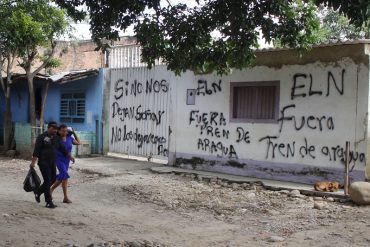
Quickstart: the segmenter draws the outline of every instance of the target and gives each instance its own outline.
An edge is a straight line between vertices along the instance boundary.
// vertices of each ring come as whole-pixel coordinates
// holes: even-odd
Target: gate
[[[165,66],[158,66],[150,70],[144,67],[128,68],[112,68],[108,71],[110,79],[110,105],[109,128],[109,151],[110,153],[151,158],[167,159],[170,139],[170,125],[169,121],[170,111],[170,82],[172,77],[172,73],[168,72]]]
[[[0,126],[0,146],[2,146],[4,141],[4,129],[1,123]]]

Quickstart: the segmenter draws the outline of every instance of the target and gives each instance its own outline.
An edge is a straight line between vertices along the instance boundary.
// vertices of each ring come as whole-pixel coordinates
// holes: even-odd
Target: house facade
[[[369,74],[369,56],[370,48],[368,40],[340,43],[318,46],[301,56],[295,51],[286,49],[258,51],[255,67],[239,70],[233,70],[228,76],[208,75],[197,75],[189,71],[177,77],[160,65],[148,70],[142,67],[117,69],[108,69],[106,73],[106,94],[110,98],[105,100],[103,119],[105,126],[104,150],[112,154],[120,154],[161,158],[168,158],[169,164],[185,168],[221,172],[239,175],[309,183],[321,180],[343,181],[346,142],[350,142],[349,159],[351,180],[364,180],[367,163],[368,150]]]
[[[177,76],[159,61],[156,66],[149,70],[141,63],[140,47],[133,45],[113,47],[106,56],[107,67],[87,77],[70,79],[67,74],[56,75],[49,89],[45,111],[45,121],[55,121],[67,123],[78,130],[92,152],[123,157],[142,158],[164,162],[178,167],[262,178],[308,183],[325,180],[343,181],[346,158],[346,143],[349,143],[348,158],[351,181],[363,180],[370,175],[368,160],[369,150],[369,115],[370,104],[369,95],[370,75],[369,62],[370,40],[320,45],[303,54],[289,49],[269,49],[258,51],[255,66],[241,70],[232,70],[229,75],[206,74],[202,75],[189,71]],[[16,124],[17,149],[29,149],[30,143],[21,143],[31,135],[23,132],[28,120],[28,99],[26,87],[18,84],[13,91],[12,102],[13,120]]]
[[[96,51],[96,44],[90,40],[85,41],[70,42],[58,41],[55,55],[61,60],[61,66],[50,70],[42,70],[40,74],[34,80],[35,84],[36,114],[40,114],[46,83],[50,83],[45,104],[44,117],[44,122],[56,121],[60,123],[64,123],[76,129],[84,143],[86,153],[102,153],[102,127],[101,123],[102,107],[103,70],[101,69],[107,65],[106,53],[101,51]],[[17,150],[25,157],[29,157],[30,153],[31,139],[31,131],[38,133],[43,129],[38,126],[30,126],[29,122],[30,118],[29,109],[29,97],[28,86],[24,75],[24,71],[19,67],[15,67],[14,74],[11,99],[12,122],[14,123],[14,135]],[[0,89],[0,151],[3,140],[3,117],[5,102],[3,93]],[[121,37],[120,41],[114,42],[114,45],[131,44],[137,41],[131,37]],[[36,62],[34,66],[41,65]]]
[[[102,121],[102,106],[103,98],[102,90],[103,74],[102,70],[95,70],[90,75],[82,79],[52,84],[49,89],[49,93],[45,105],[45,109],[44,118],[46,122],[55,121],[59,123],[63,123],[74,128],[85,143],[85,145],[90,145],[90,153],[101,153],[102,147],[101,135]]]
[[[35,80],[35,109],[38,116],[41,111],[41,106],[44,94],[46,89],[45,84],[49,83],[44,111],[44,122],[56,121],[59,123],[64,123],[74,128],[90,148],[92,153],[101,153],[101,134],[102,92],[102,70],[85,70],[72,72],[74,78],[69,78],[70,74],[66,73],[60,75],[48,76],[37,76]],[[29,146],[32,146],[31,133],[32,129],[38,133],[44,129],[43,126],[31,126],[29,123],[30,118],[29,113],[29,99],[28,86],[26,80],[22,77],[14,80],[14,84],[12,88],[11,106],[12,116],[12,120],[14,124],[14,132],[16,148],[24,157],[28,157],[32,151]],[[1,114],[0,121],[3,121]]]

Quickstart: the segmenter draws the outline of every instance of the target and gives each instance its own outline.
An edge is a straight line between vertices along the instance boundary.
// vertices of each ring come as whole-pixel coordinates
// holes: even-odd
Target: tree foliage
[[[31,72],[35,75],[50,64],[49,60],[53,58],[55,47],[56,46],[55,39],[67,32],[68,24],[64,11],[61,10],[54,6],[50,5],[48,1],[40,0],[26,0],[24,1],[18,1],[17,5],[19,10],[12,13],[12,19],[17,21],[17,25],[14,30],[18,45],[23,48],[21,49],[19,56],[21,60],[20,66],[27,71]],[[32,67],[37,60],[44,62],[33,71],[31,71]],[[40,48],[46,49],[47,52],[40,54]]]
[[[319,41],[322,42],[333,40],[360,39],[358,38],[370,38],[369,30],[370,26],[364,25],[360,26],[356,26],[355,24],[350,23],[350,20],[345,16],[336,11],[331,8],[326,8],[320,7],[319,12],[322,16],[321,22],[321,26],[319,36]]]
[[[3,37],[6,42],[2,42],[4,51],[10,50],[14,51],[14,55],[19,66],[25,70],[29,89],[30,109],[30,121],[33,126],[36,122],[35,111],[34,77],[38,73],[43,69],[57,66],[61,63],[54,56],[56,45],[55,39],[67,32],[68,28],[68,22],[64,11],[53,5],[49,1],[43,0],[9,0],[3,9],[5,18],[2,19],[2,24],[6,22],[6,26],[2,26],[0,30],[5,30]],[[7,1],[1,1],[2,4]]]
[[[357,39],[370,38],[370,26],[365,23],[361,26],[357,26],[350,21],[345,15],[341,14],[338,10],[334,10],[333,8],[322,5],[318,7],[317,12],[318,17],[320,20],[320,28],[314,31],[313,35],[315,36],[314,40],[315,40],[314,44],[318,44],[339,41],[352,40]],[[282,47],[282,43],[279,39],[275,39],[273,42],[274,47]]]
[[[2,89],[5,100],[4,123],[4,146],[6,150],[11,149],[12,139],[11,141],[12,123],[11,98],[12,80],[12,76],[14,71],[14,67],[16,59],[21,49],[17,42],[15,34],[15,27],[17,26],[18,20],[12,19],[12,14],[16,9],[13,1],[8,0],[4,0],[0,2],[0,17],[1,21],[0,30],[0,89]]]
[[[11,115],[11,94],[13,69],[17,64],[25,70],[27,78],[29,90],[31,123],[35,126],[35,98],[33,80],[35,75],[45,68],[52,68],[60,65],[60,61],[53,57],[56,43],[54,39],[63,34],[67,31],[68,23],[64,11],[51,4],[45,0],[0,0],[0,17],[1,21],[0,30],[0,84],[5,96],[4,128],[5,130],[5,147],[10,148],[10,141],[11,123],[12,119]]]
[[[20,20],[16,30],[19,44],[23,49],[19,55],[21,59],[20,66],[25,70],[29,89],[30,109],[30,121],[33,126],[36,126],[35,98],[34,89],[34,78],[42,69],[56,66],[60,63],[54,57],[56,46],[56,39],[68,31],[68,22],[64,11],[50,4],[49,1],[43,0],[22,0],[17,3],[20,10],[13,14],[14,18]],[[47,92],[48,84],[43,91],[45,95]],[[44,48],[44,52],[40,55],[40,48]],[[37,60],[41,62],[41,65],[36,65]],[[42,107],[40,115],[43,116],[43,109]],[[41,116],[40,121],[42,125],[43,121]]]
[[[351,24],[360,27],[369,24],[370,5],[369,0],[351,0],[347,1],[341,0],[253,0],[245,1],[223,0],[205,0],[196,7],[190,7],[185,4],[162,6],[159,0],[102,0],[98,1],[90,0],[54,0],[61,6],[65,8],[78,19],[82,18],[86,11],[89,15],[93,39],[103,48],[106,40],[114,40],[118,38],[119,30],[124,30],[133,24],[135,28],[137,39],[143,49],[143,60],[150,66],[154,65],[156,59],[161,58],[167,63],[169,69],[179,73],[188,69],[203,72],[207,72],[215,70],[221,73],[225,73],[231,68],[241,68],[252,64],[260,35],[268,42],[280,41],[282,45],[305,50],[318,41],[317,33],[320,27],[320,22],[316,12],[318,6],[328,6],[346,16]]]
[[[369,25],[370,17],[370,0],[315,0],[315,5],[319,6],[323,5],[331,8],[335,11],[339,11],[337,12],[347,17],[349,21],[349,23],[354,25],[357,27],[363,27]]]
[[[16,52],[18,48],[13,35],[14,26],[15,24],[13,20],[11,20],[11,16],[13,11],[12,1],[2,1],[0,5],[0,17],[2,21],[1,25],[0,26],[0,54],[1,56],[6,58],[10,53],[14,53]]]
[[[190,68],[196,71],[205,72],[216,70],[220,73],[225,73],[230,68],[242,68],[253,63],[255,49],[258,48],[259,30],[268,43],[279,37],[283,43],[295,47],[305,49],[314,41],[313,31],[320,25],[315,15],[315,6],[301,2],[294,4],[287,4],[280,1],[268,2],[256,1],[254,5],[244,1],[234,1],[230,3],[226,1],[213,1],[201,7],[188,10],[184,4],[160,9],[156,14],[160,13],[160,18],[156,19],[154,15],[145,17],[139,24],[136,29],[138,39],[143,48],[143,55],[151,66],[160,56],[167,62],[169,69],[178,73]]]

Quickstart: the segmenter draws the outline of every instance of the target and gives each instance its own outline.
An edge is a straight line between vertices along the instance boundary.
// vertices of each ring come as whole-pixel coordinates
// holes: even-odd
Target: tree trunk
[[[14,132],[12,123],[11,100],[11,95],[12,77],[13,73],[12,71],[16,55],[15,53],[8,53],[6,57],[7,61],[6,72],[6,80],[4,81],[2,73],[0,73],[1,79],[1,84],[4,92],[5,100],[4,123],[4,146],[6,150],[14,149],[14,142],[13,144],[14,136]],[[4,64],[4,60],[2,60],[0,64],[0,66],[3,71]],[[3,58],[1,55],[1,59]]]
[[[44,90],[42,100],[42,102],[40,116],[40,127],[43,128],[44,124],[44,111],[46,99],[47,99],[48,91],[50,83],[51,82],[47,82],[47,83]]]
[[[4,144],[5,150],[7,150],[11,149],[11,145],[12,141],[11,139],[12,133],[12,122],[11,103],[11,87],[8,85],[6,92],[4,92],[5,100],[4,122]]]
[[[31,134],[31,142],[33,146],[34,144],[34,143],[36,139],[36,128],[35,130],[36,124],[35,103],[35,95],[33,81],[33,75],[32,77],[30,73],[25,73],[27,74],[27,78],[29,90],[29,112],[30,116]]]

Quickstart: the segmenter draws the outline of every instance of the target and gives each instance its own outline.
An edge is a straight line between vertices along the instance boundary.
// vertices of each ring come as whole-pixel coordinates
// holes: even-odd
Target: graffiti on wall
[[[238,127],[234,130],[227,129],[227,120],[224,113],[220,112],[201,112],[198,110],[193,110],[190,112],[189,123],[190,126],[195,126],[199,131],[199,136],[197,143],[197,149],[213,154],[217,155],[219,157],[225,157],[238,159],[238,155],[235,149],[233,144],[226,144],[226,142],[229,142],[230,136],[230,131],[235,131],[237,137],[234,141],[237,143],[243,142],[248,144],[250,142],[249,131],[244,130],[242,127]]]
[[[118,117],[122,122],[129,121],[129,120],[146,121],[151,121],[155,123],[156,125],[160,125],[161,124],[163,115],[164,115],[165,111],[161,110],[155,112],[149,109],[144,109],[141,104],[137,106],[123,107],[122,108],[118,102],[114,102],[112,105],[112,118]]]
[[[289,124],[288,128],[293,130],[299,131],[304,128],[308,128],[312,130],[316,130],[321,132],[323,131],[334,130],[335,126],[334,125],[334,120],[332,116],[315,116],[311,115],[305,116],[297,116],[290,113],[290,110],[294,110],[296,108],[296,104],[289,104],[291,105],[284,106],[280,112],[280,116],[277,121],[278,121],[280,127],[278,132],[282,132],[284,126]],[[289,127],[294,127],[290,128]]]
[[[330,96],[333,90],[331,89],[334,87],[339,95],[344,95],[344,81],[345,71],[344,68],[341,72],[340,84],[334,76],[334,74],[330,71],[327,72],[327,76],[326,87],[325,89],[318,89],[314,87],[315,82],[314,82],[312,74],[301,73],[297,73],[293,75],[293,82],[291,90],[291,100],[301,97],[308,97],[316,95],[325,95],[326,97]]]
[[[169,85],[167,80],[150,78],[142,82],[136,79],[132,80],[126,80],[119,78],[112,85],[111,109],[110,124],[110,145],[120,152],[125,153],[135,149],[137,154],[142,155],[153,155],[168,156],[168,133],[166,129],[168,128],[168,122],[167,109],[168,105],[163,98],[166,98],[169,91]],[[149,154],[147,150],[151,150]]]
[[[213,82],[211,83],[206,80],[201,80],[198,80],[197,95],[201,95],[205,96],[206,95],[210,95],[215,94],[222,91],[222,89],[221,85],[222,81],[220,80],[217,82]]]
[[[189,125],[199,129],[199,136],[195,143],[197,149],[209,154],[232,159],[238,159],[238,153],[247,150],[252,142],[251,136],[253,136],[254,144],[265,148],[265,155],[264,159],[268,160],[281,159],[309,160],[313,161],[318,157],[323,158],[329,162],[344,162],[346,158],[345,151],[345,141],[331,145],[325,145],[312,141],[309,136],[304,135],[308,132],[314,132],[323,134],[336,131],[336,116],[331,114],[305,114],[305,111],[300,109],[302,103],[307,104],[308,100],[316,100],[316,97],[334,98],[339,100],[345,93],[345,88],[346,72],[344,68],[340,72],[335,73],[330,70],[326,72],[325,82],[315,81],[314,76],[309,73],[297,73],[292,76],[292,85],[290,89],[290,103],[284,106],[280,106],[279,118],[275,121],[278,127],[278,133],[268,133],[270,129],[266,128],[266,135],[262,136],[254,136],[250,129],[246,129],[240,126],[231,128],[225,113],[213,111],[209,112],[203,112],[199,110],[191,110],[189,116]],[[198,82],[198,94],[205,96],[214,94],[222,91],[221,82],[215,88],[215,84],[210,84],[203,79]],[[365,154],[355,150],[352,142],[349,152],[349,162],[354,165],[356,162],[365,163]],[[289,140],[289,142],[279,140],[293,132],[301,133],[301,138]]]
[[[163,79],[164,80],[156,80],[152,79],[146,80],[145,84],[136,80],[132,82],[126,81],[122,79],[118,79],[114,84],[114,93],[115,91],[114,98],[117,100],[121,99],[124,95],[127,96],[132,95],[136,96],[143,93],[148,94],[153,93],[168,92],[169,88],[167,81]]]

